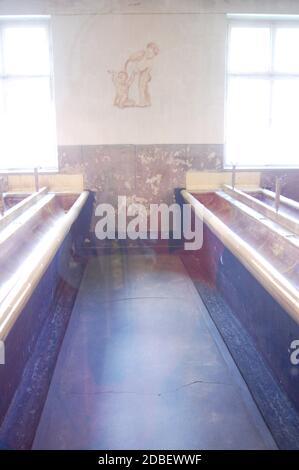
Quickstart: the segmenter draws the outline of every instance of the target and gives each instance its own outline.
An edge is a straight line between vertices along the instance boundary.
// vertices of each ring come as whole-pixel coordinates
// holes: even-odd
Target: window
[[[226,131],[226,165],[235,164],[242,166],[299,166],[299,21],[295,20],[272,19],[267,22],[263,19],[249,20],[231,20],[229,27],[227,78]]]
[[[16,17],[0,17],[0,170],[26,170],[38,167],[45,169],[52,169],[57,168],[57,159],[55,113],[53,100],[49,22],[49,17],[36,17],[32,18]]]

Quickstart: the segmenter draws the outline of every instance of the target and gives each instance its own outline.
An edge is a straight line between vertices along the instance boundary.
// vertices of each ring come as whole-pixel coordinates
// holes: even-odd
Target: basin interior
[[[80,194],[68,193],[57,193],[59,194],[55,194],[55,205],[62,209],[66,212],[68,212],[78,198]]]
[[[299,223],[299,210],[292,206],[285,203],[283,199],[280,201],[279,212],[280,214],[288,216],[297,219]],[[254,192],[248,192],[249,195],[262,202],[270,207],[275,208],[275,199],[261,191],[258,191]]]
[[[221,195],[221,193],[205,193],[201,194],[193,194],[193,196],[231,229],[233,233],[239,236],[269,262],[294,285],[299,285],[299,246],[289,238],[269,228],[263,221],[264,218],[257,213],[257,217],[252,217],[248,212],[241,209],[240,205],[234,204],[232,199]]]
[[[19,278],[23,276],[25,270],[30,268],[32,264],[30,260],[33,260],[42,254],[57,231],[57,227],[79,196],[78,194],[64,195],[46,194],[31,207],[22,213],[0,232],[0,263],[1,267],[0,276],[0,303]]]
[[[3,195],[4,203],[4,208],[5,212],[12,208],[13,207],[18,204],[29,196],[30,196],[30,193],[6,193]]]

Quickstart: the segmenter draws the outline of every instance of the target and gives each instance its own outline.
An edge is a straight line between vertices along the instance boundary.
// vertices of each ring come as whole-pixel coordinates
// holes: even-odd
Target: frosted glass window
[[[274,68],[276,72],[288,73],[293,74],[299,74],[299,28],[290,27],[288,28],[278,28],[276,32],[275,43],[275,57]]]
[[[231,45],[229,53],[229,71],[233,73],[244,72],[268,72],[270,65],[270,50],[271,52],[270,43],[270,29],[261,27],[257,28],[241,27],[236,27],[231,30]]]
[[[239,78],[232,78],[229,83],[228,96],[228,114],[227,139],[228,143],[227,152],[230,155],[231,161],[227,163],[241,163],[239,159],[240,155],[240,149],[242,149],[242,158],[253,165],[259,165],[264,155],[267,145],[269,137],[269,120],[270,98],[270,86],[267,80],[248,78],[244,80]]]
[[[299,141],[298,137],[299,109],[299,81],[294,79],[278,79],[274,81],[273,89],[272,112],[272,121],[271,130],[272,134],[271,143],[271,151],[276,164],[280,164],[282,156],[287,161],[295,162],[299,163]]]
[[[240,21],[230,26],[227,81],[226,126],[226,161],[227,165],[236,164],[240,166],[299,166],[299,136],[298,132],[299,110],[299,24],[294,23],[287,25],[280,21],[272,21],[267,25],[257,20],[257,25],[248,27],[248,23],[242,26]]]
[[[0,59],[0,169],[13,170],[31,170],[35,167],[46,169],[57,169],[56,128],[52,86],[49,29],[48,21],[36,20],[0,20],[0,49],[2,53]]]
[[[50,75],[49,43],[47,29],[43,27],[35,27],[31,26],[23,27],[8,27],[3,28],[2,36],[3,48],[3,73],[9,75]]]

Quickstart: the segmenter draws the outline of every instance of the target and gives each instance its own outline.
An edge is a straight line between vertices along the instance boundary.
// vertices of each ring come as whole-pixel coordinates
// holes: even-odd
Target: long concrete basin
[[[252,207],[238,199],[235,192],[220,191],[206,193],[191,193],[187,191],[180,192],[184,200],[192,205],[194,216],[203,220],[203,245],[201,249],[186,257],[186,263],[191,263],[190,269],[200,284],[204,282],[212,289],[208,301],[215,315],[217,325],[229,342],[235,327],[235,347],[238,353],[235,358],[242,370],[244,357],[247,353],[246,346],[239,344],[241,337],[245,344],[253,342],[255,348],[273,377],[279,389],[281,388],[299,412],[299,377],[294,350],[298,343],[299,333],[299,236],[284,226],[279,218],[275,221],[253,205]],[[245,367],[244,374],[252,384],[258,396],[262,389],[262,403],[268,400],[269,391],[262,388],[257,392],[259,376],[253,372],[256,363],[252,362],[252,356],[248,353],[249,368]],[[224,314],[217,310],[224,308],[222,303],[217,306],[216,298],[219,294],[232,313]],[[276,398],[272,398],[270,407],[275,407]],[[228,324],[223,321],[223,316],[227,315]]]
[[[0,263],[1,267],[0,276],[0,341],[5,339],[13,325],[62,243],[79,214],[87,199],[88,191],[80,194],[62,194],[48,193],[46,189],[42,190],[24,199],[18,204],[11,208],[0,220]]]
[[[196,216],[202,218],[204,222],[217,237],[239,260],[284,309],[292,316],[299,325],[299,237],[291,231],[223,191],[219,191],[212,193],[206,193],[192,194],[187,191],[183,190],[182,195],[185,201],[191,204]]]
[[[252,191],[247,191],[235,188],[234,188],[226,184],[223,188],[225,192],[241,202],[254,209],[263,215],[284,227],[299,236],[299,203],[282,196],[280,198],[280,202],[278,212],[275,208],[275,194],[274,192],[263,189]]]

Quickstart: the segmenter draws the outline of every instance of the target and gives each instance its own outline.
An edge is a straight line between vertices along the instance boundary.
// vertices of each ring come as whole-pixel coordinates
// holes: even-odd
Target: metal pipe
[[[275,185],[275,209],[277,213],[279,210],[280,205],[281,187],[282,183],[281,178],[277,177],[276,176]]]
[[[235,189],[236,179],[236,164],[233,164],[232,167],[232,188]]]
[[[34,169],[34,173],[35,187],[35,191],[38,192],[39,190],[39,178],[38,169],[36,166]]]
[[[2,178],[0,178],[0,216],[3,216],[5,211],[4,191],[4,179]]]

